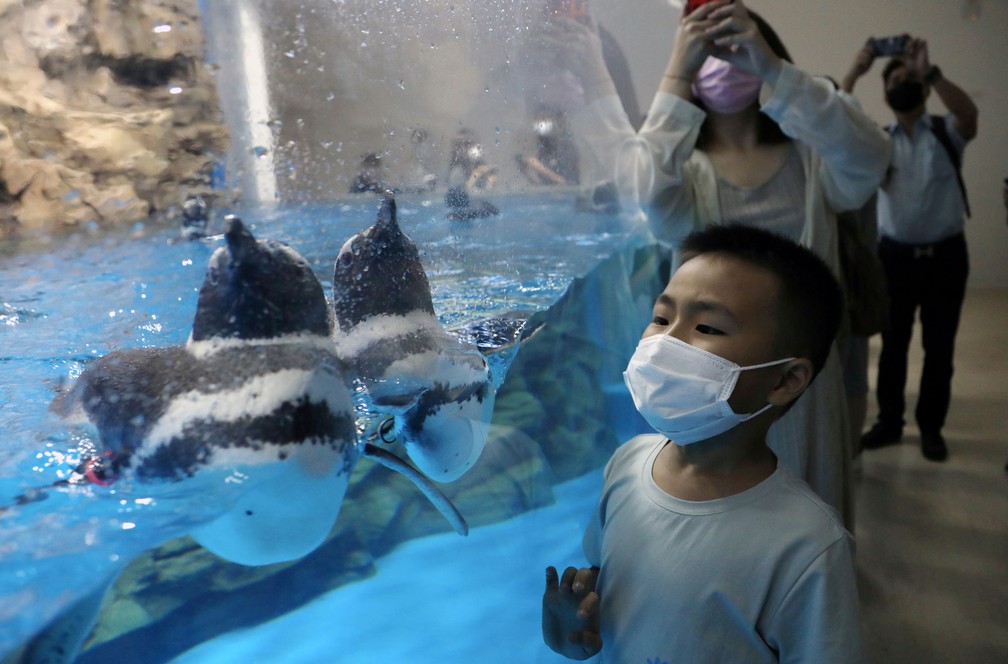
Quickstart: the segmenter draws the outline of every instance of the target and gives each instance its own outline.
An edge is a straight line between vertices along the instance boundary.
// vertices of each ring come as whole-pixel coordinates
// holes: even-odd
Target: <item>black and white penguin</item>
[[[101,451],[84,471],[98,481],[119,476],[149,485],[161,484],[177,495],[182,485],[201,501],[209,521],[192,529],[191,535],[209,550],[233,562],[255,565],[299,558],[321,543],[333,525],[359,451],[348,367],[331,351],[329,313],[323,290],[307,261],[283,243],[255,239],[238,218],[228,219],[224,245],[212,255],[200,293],[190,341],[183,347],[123,349],[89,363],[72,389],[54,402],[53,411],[81,416],[97,428]]]
[[[338,354],[353,366],[365,385],[376,410],[395,415],[395,435],[402,441],[411,459],[424,474],[440,483],[455,480],[473,466],[485,447],[495,396],[486,360],[475,346],[461,341],[445,330],[436,317],[428,280],[415,244],[398,226],[395,198],[388,192],[382,199],[375,224],[350,238],[342,247],[335,262],[333,285],[334,335]]]
[[[318,547],[334,525],[353,469],[360,456],[368,456],[411,479],[462,535],[469,531],[463,517],[430,480],[386,450],[359,443],[353,398],[354,370],[335,354],[330,332],[329,304],[309,264],[291,247],[268,240],[256,240],[238,218],[228,218],[224,244],[212,256],[199,294],[191,337],[184,347],[118,349],[88,364],[72,387],[52,401],[51,410],[61,416],[90,423],[97,431],[97,453],[83,462],[72,479],[56,482],[53,487],[82,482],[117,487],[119,495],[134,488],[183,512],[173,528],[146,529],[150,547],[187,532],[212,553],[239,564],[262,565],[300,558]],[[27,645],[23,657],[28,662],[71,662],[95,620],[110,578],[57,619]],[[18,497],[17,505],[44,498],[46,487]]]

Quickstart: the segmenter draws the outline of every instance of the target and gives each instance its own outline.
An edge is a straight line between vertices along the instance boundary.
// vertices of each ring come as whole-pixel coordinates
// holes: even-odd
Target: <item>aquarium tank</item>
[[[542,26],[562,9],[544,0],[456,3],[439,0],[217,0],[128,3],[47,0],[36,3],[0,3],[0,27],[7,44],[0,108],[0,661],[107,662],[554,662],[560,659],[542,643],[539,612],[545,566],[581,565],[580,537],[597,500],[603,466],[618,444],[644,430],[621,375],[670,271],[668,250],[652,242],[635,201],[619,198],[566,120],[577,110],[578,84],[557,60],[543,59]],[[634,105],[632,86],[622,80],[625,104]]]

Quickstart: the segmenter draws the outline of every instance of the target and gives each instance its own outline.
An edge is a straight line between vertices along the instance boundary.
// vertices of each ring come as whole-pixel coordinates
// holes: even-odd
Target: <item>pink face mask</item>
[[[692,86],[693,94],[712,112],[727,114],[736,113],[744,109],[757,100],[763,81],[758,77],[737,68],[725,61],[709,56],[700,69]]]

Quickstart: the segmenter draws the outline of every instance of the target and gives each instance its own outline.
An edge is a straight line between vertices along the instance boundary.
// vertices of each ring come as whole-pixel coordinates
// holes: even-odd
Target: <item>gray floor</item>
[[[952,405],[944,432],[951,455],[945,463],[932,463],[921,457],[917,428],[908,425],[901,445],[864,452],[857,484],[857,558],[867,654],[873,664],[970,663],[1008,664],[1008,472],[1004,469],[1008,458],[1008,291],[969,291],[958,338]],[[908,382],[908,411],[913,412],[921,363],[919,327],[915,332]],[[870,380],[874,390],[879,337],[871,343]],[[874,421],[875,404],[873,391],[869,400],[868,424]]]

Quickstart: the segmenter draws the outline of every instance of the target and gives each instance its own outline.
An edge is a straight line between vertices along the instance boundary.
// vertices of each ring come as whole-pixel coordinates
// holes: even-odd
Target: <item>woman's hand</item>
[[[692,83],[697,73],[708,57],[714,53],[715,49],[707,32],[716,25],[712,16],[717,10],[732,6],[731,0],[713,0],[715,1],[701,6],[691,13],[680,18],[677,29],[672,53],[666,72],[667,77],[686,81]]]
[[[608,94],[616,94],[604,59],[601,41],[593,18],[586,24],[567,17],[555,17],[546,21],[541,32],[536,36],[534,49],[535,53],[533,78],[541,78],[543,89],[554,89],[562,93],[550,95],[559,98],[551,103],[567,112],[573,112],[586,103]]]
[[[713,55],[743,70],[760,77],[765,81],[772,82],[776,80],[782,66],[781,58],[774,53],[760,32],[756,23],[741,0],[736,0],[732,3],[720,6],[710,12],[710,19],[714,24],[705,30],[705,36],[712,41],[715,47]]]

